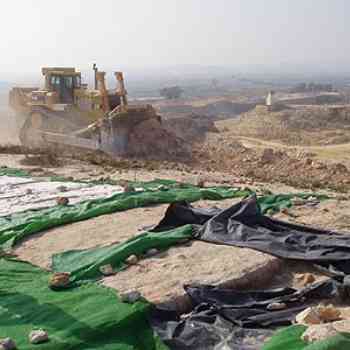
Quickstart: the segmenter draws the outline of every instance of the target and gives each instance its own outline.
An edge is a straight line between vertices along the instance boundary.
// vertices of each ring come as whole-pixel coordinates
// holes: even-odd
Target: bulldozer
[[[44,83],[42,88],[32,88],[14,87],[9,93],[9,105],[14,110],[21,125],[19,136],[22,145],[29,149],[42,150],[52,146],[56,148],[60,146],[104,152],[112,156],[147,155],[159,152],[176,154],[184,152],[182,142],[173,133],[161,127],[161,118],[151,105],[132,105],[128,103],[127,93],[122,72],[114,72],[117,88],[113,90],[107,90],[105,79],[106,73],[98,70],[97,66],[93,64],[95,88],[89,89],[87,84],[83,84],[81,73],[74,68],[68,67],[48,67],[42,68]],[[133,145],[132,142],[144,142],[142,145]],[[145,140],[142,136],[143,131],[145,132]],[[148,130],[142,129],[147,126]]]

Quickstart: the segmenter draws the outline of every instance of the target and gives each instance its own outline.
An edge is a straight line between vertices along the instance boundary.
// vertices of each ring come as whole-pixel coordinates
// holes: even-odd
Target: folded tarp
[[[39,349],[50,350],[65,350],[69,349],[80,350],[161,350],[167,349],[155,335],[147,320],[150,306],[147,302],[141,301],[131,304],[121,303],[115,291],[92,283],[85,284],[78,288],[57,292],[51,291],[48,287],[48,273],[27,263],[11,260],[0,259],[0,338],[11,337],[16,343],[18,349],[25,350]],[[49,342],[39,345],[33,345],[29,343],[28,336],[32,329],[45,329],[49,336]]]
[[[350,349],[350,334],[344,333],[340,333],[337,335],[328,338],[324,340],[311,343],[304,342],[301,338],[302,334],[306,331],[307,327],[300,325],[295,325],[286,328],[277,332],[264,346],[261,350],[330,350],[346,350]]]
[[[333,298],[338,295],[338,283],[332,280],[327,280],[306,287],[300,290],[296,290],[292,288],[284,288],[260,291],[238,291],[209,286],[186,286],[185,289],[192,302],[194,309],[190,314],[179,319],[173,313],[163,310],[155,309],[152,314],[151,321],[153,327],[168,346],[175,350],[196,350],[200,349],[213,350],[260,350],[267,338],[272,335],[276,327],[290,325],[297,314],[313,303],[326,299]],[[284,303],[286,307],[282,310],[269,310],[269,305],[273,303]],[[288,349],[283,347],[277,349]]]

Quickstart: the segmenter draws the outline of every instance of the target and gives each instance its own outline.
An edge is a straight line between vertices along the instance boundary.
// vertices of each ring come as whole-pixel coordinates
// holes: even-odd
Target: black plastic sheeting
[[[188,224],[198,225],[194,231],[197,239],[213,243],[254,249],[280,258],[307,261],[312,262],[327,270],[330,275],[342,277],[350,274],[350,236],[332,231],[317,229],[285,222],[262,215],[255,197],[251,197],[224,210],[218,209],[197,209],[184,202],[173,204],[169,206],[164,218],[154,229],[156,232]]]
[[[332,279],[311,285],[299,291],[292,288],[284,288],[261,291],[250,291],[244,292],[222,289],[211,286],[186,286],[185,289],[192,301],[194,308],[191,314],[179,319],[174,313],[157,309],[153,312],[151,323],[154,329],[170,349],[197,350],[205,349],[210,350],[258,350],[277,327],[290,325],[297,314],[309,306],[318,301],[339,296],[339,283]],[[286,308],[282,310],[268,311],[268,305],[279,302],[286,304]]]
[[[290,324],[297,314],[313,303],[325,299],[348,295],[350,276],[350,235],[293,224],[281,221],[262,215],[255,196],[223,210],[219,209],[197,209],[184,202],[170,205],[163,219],[153,230],[160,231],[188,224],[195,225],[194,234],[197,239],[217,244],[223,244],[254,249],[280,258],[307,261],[318,266],[334,278],[320,283],[316,283],[299,291],[289,288],[271,290],[242,292],[231,290],[226,290],[211,286],[185,286],[186,292],[191,298],[194,308],[191,314],[178,318],[168,311],[157,309],[154,313],[151,322],[156,331],[171,349],[199,350],[203,349],[214,350],[260,350],[265,340],[277,327]],[[286,303],[287,308],[279,311],[269,311],[266,306],[276,302]]]

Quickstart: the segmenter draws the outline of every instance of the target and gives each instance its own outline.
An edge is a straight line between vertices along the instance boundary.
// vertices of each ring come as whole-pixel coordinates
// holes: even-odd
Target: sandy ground
[[[138,289],[148,299],[152,301],[162,301],[174,296],[183,294],[183,285],[195,281],[205,283],[218,283],[238,277],[272,259],[270,256],[250,250],[208,244],[201,242],[194,242],[190,245],[176,247],[161,255],[141,261],[136,265],[114,276],[105,279],[105,284],[117,289],[122,292]],[[42,233],[32,236],[23,242],[15,249],[15,253],[22,259],[49,270],[52,254],[72,249],[81,249],[107,245],[113,243],[122,242],[138,233],[148,226],[158,223],[165,213],[167,205],[160,205],[148,208],[140,208],[104,216],[52,229]],[[40,169],[39,173],[64,175],[79,178],[106,176],[106,172],[101,167],[88,165],[82,162],[76,161],[63,168]],[[150,180],[157,178],[172,178],[185,181],[195,180],[197,175],[183,173],[166,170],[135,174],[138,180]],[[198,201],[195,206],[204,207],[228,207],[240,199],[233,199],[221,201]],[[31,168],[22,166],[20,162],[23,156],[12,156],[0,155],[0,164],[14,167]],[[121,172],[115,171],[113,178],[134,179],[135,175],[132,171]]]
[[[198,282],[214,284],[242,276],[244,273],[269,261],[273,257],[250,250],[209,244],[201,242],[193,242],[189,245],[178,246],[171,249],[154,257],[142,260],[136,265],[105,279],[105,284],[116,289],[121,292],[127,292],[133,290],[138,290],[149,300],[153,302],[163,301],[175,296],[183,294],[183,284]],[[52,254],[74,249],[82,249],[122,242],[141,232],[143,227],[157,223],[164,215],[167,205],[155,206],[157,207],[135,209],[124,212],[107,215],[49,230],[31,237],[18,246],[14,251],[21,259],[29,261],[41,267],[49,269]],[[227,206],[232,204],[232,199],[220,202],[201,201],[196,204],[205,207],[216,205]]]
[[[183,284],[197,282],[215,284],[239,277],[272,259],[271,256],[250,250],[209,244],[201,242],[193,242],[189,245],[174,247],[167,252],[154,257],[139,261],[137,265],[130,267],[126,270],[104,279],[105,284],[122,292],[138,289],[149,301],[158,302],[183,294]],[[164,214],[168,205],[161,205],[148,208],[141,208],[99,217],[85,221],[55,228],[31,237],[16,247],[15,252],[21,259],[29,261],[44,268],[49,268],[52,254],[72,249],[81,249],[121,242],[137,234],[146,227],[158,223]],[[169,170],[140,171],[136,172],[130,170],[105,168],[78,161],[72,161],[58,168],[35,168],[38,174],[55,174],[80,178],[99,178],[107,175],[114,179],[151,180],[155,178],[171,178],[184,181],[195,181],[199,174]],[[311,207],[304,205],[295,207],[284,214],[277,214],[280,219],[331,229],[350,231],[350,201],[343,199],[333,199]],[[277,284],[299,286],[295,274],[310,270],[309,266],[301,264],[287,268],[279,277]],[[301,190],[289,186],[249,183],[251,187],[265,188],[277,192],[297,192]],[[234,183],[239,180],[219,173],[204,173],[200,176],[207,176],[208,182]],[[12,156],[0,155],[0,164],[15,167],[23,167],[20,163],[22,156]],[[216,202],[212,201],[200,201],[195,205],[205,207],[216,206],[225,208],[239,199]]]

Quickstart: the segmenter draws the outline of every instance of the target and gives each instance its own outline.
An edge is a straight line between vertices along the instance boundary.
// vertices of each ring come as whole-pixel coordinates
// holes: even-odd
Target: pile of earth
[[[175,133],[177,136],[190,143],[204,141],[207,133],[210,132],[219,132],[214,122],[210,117],[192,113],[184,116],[163,119],[162,125],[170,131]]]
[[[267,140],[277,140],[284,143],[292,145],[312,145],[337,144],[350,142],[350,107],[339,108],[328,106],[306,106],[291,108],[286,108],[282,110],[268,113],[265,109],[258,106],[253,110],[244,114],[236,121],[226,121],[220,122],[220,127],[234,135],[239,135]]]
[[[313,159],[313,155],[299,151],[277,151],[270,148],[260,149],[245,148],[242,144],[233,138],[228,139],[220,134],[210,134],[205,144],[200,147],[196,147],[193,152],[196,164],[198,168],[208,171],[214,171],[219,170],[238,177],[246,177],[258,181],[270,183],[283,183],[300,188],[310,189],[329,188],[339,191],[345,191],[350,189],[350,170],[344,165],[339,163],[327,164]]]
[[[185,160],[191,158],[191,148],[190,144],[186,142],[172,131],[168,129],[157,120],[153,119],[149,119],[137,125],[128,136],[128,155],[134,157],[146,159],[161,159],[172,160],[180,159]]]

